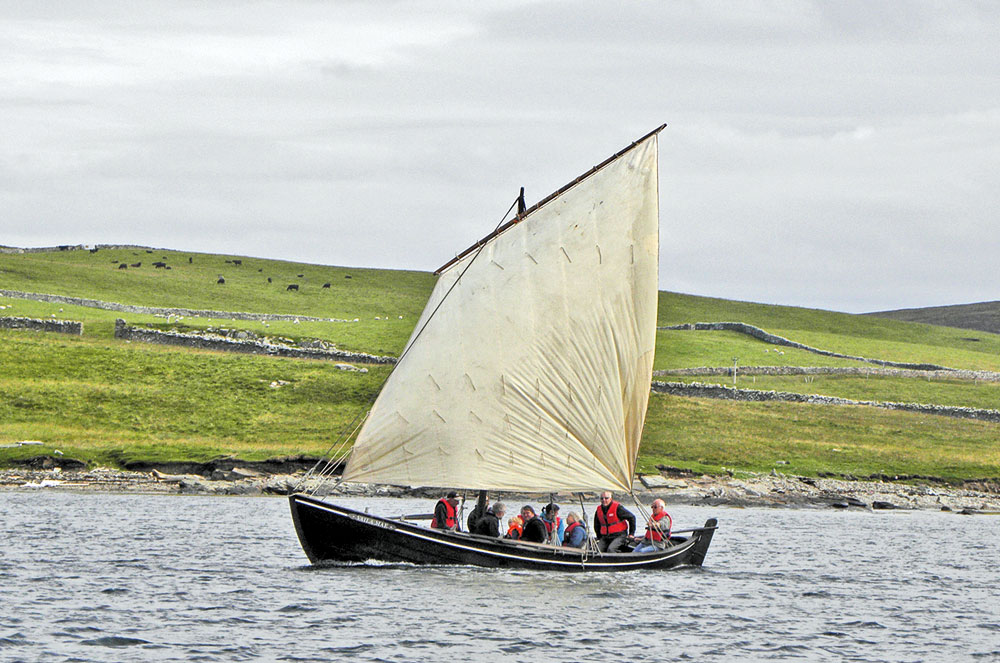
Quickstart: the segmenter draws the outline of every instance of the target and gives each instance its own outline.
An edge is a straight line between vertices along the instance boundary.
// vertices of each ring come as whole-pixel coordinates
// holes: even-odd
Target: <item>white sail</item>
[[[344,480],[398,485],[548,492],[602,489],[630,489],[648,399],[655,345],[658,248],[657,142],[654,134],[568,189],[442,272],[403,358],[383,388],[359,435],[344,472]]]

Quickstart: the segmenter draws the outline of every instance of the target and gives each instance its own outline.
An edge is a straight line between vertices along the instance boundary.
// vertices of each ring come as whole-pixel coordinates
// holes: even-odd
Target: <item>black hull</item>
[[[294,524],[304,551],[313,564],[352,563],[374,561],[393,563],[469,565],[494,568],[536,569],[574,571],[605,571],[671,568],[684,565],[700,566],[703,562],[716,527],[716,519],[709,519],[703,528],[693,531],[689,537],[671,537],[671,545],[665,550],[642,554],[622,553],[586,553],[582,550],[534,544],[433,529],[394,519],[381,518],[297,494],[289,497]]]

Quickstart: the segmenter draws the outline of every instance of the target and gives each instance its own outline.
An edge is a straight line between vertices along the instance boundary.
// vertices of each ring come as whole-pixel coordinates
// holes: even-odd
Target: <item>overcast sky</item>
[[[569,2],[203,2],[104,0],[97,2],[0,2],[0,245],[128,243],[339,265],[433,270],[494,228],[522,185],[530,205],[662,123],[669,125],[660,135],[661,289],[695,294],[854,312],[999,300],[1000,101],[1000,4],[988,2]]]

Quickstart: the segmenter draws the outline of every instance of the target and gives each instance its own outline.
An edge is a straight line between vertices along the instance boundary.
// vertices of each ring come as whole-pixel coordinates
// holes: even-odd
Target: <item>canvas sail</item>
[[[630,488],[648,399],[655,345],[658,250],[657,142],[655,133],[543,205],[442,272],[403,358],[384,386],[358,436],[343,475],[349,481],[403,485],[542,492]]]

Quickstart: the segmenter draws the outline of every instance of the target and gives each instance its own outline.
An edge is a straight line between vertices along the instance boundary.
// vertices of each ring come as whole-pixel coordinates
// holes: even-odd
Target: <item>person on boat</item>
[[[486,509],[489,505],[489,497],[487,496],[485,500],[485,507],[481,509],[479,501],[471,511],[467,519],[467,532],[475,532],[477,521],[485,515]]]
[[[536,515],[534,509],[529,505],[525,505],[521,510],[521,516],[523,523],[523,528],[521,540],[539,543],[544,543],[547,541],[548,533],[543,521]]]
[[[566,523],[565,532],[562,539],[562,545],[566,547],[583,548],[587,539],[587,530],[580,516],[574,512],[570,512],[566,518]]]
[[[601,494],[601,505],[595,510],[594,523],[594,529],[598,539],[598,547],[601,552],[619,552],[630,536],[634,536],[636,525],[636,520],[634,515],[618,502],[614,500],[611,492],[606,491]]]
[[[434,513],[434,517],[431,522],[431,528],[455,530],[458,530],[458,520],[457,509],[459,502],[458,494],[454,491],[450,491],[445,498],[440,499],[435,507]]]
[[[544,507],[540,517],[546,528],[548,536],[547,542],[556,545],[560,545],[562,541],[565,530],[565,525],[558,514],[560,506],[554,503],[550,503]]]
[[[639,553],[652,552],[663,549],[669,540],[672,520],[665,508],[665,504],[662,499],[656,499],[652,504],[652,514],[646,526],[646,531],[642,541],[633,549],[633,553]]]
[[[523,532],[523,522],[519,515],[513,515],[508,521],[508,529],[505,538],[515,540],[519,540]]]
[[[500,521],[505,514],[505,506],[502,502],[498,502],[492,507],[487,508],[485,514],[476,521],[474,528],[470,530],[471,533],[500,538],[501,534]]]

